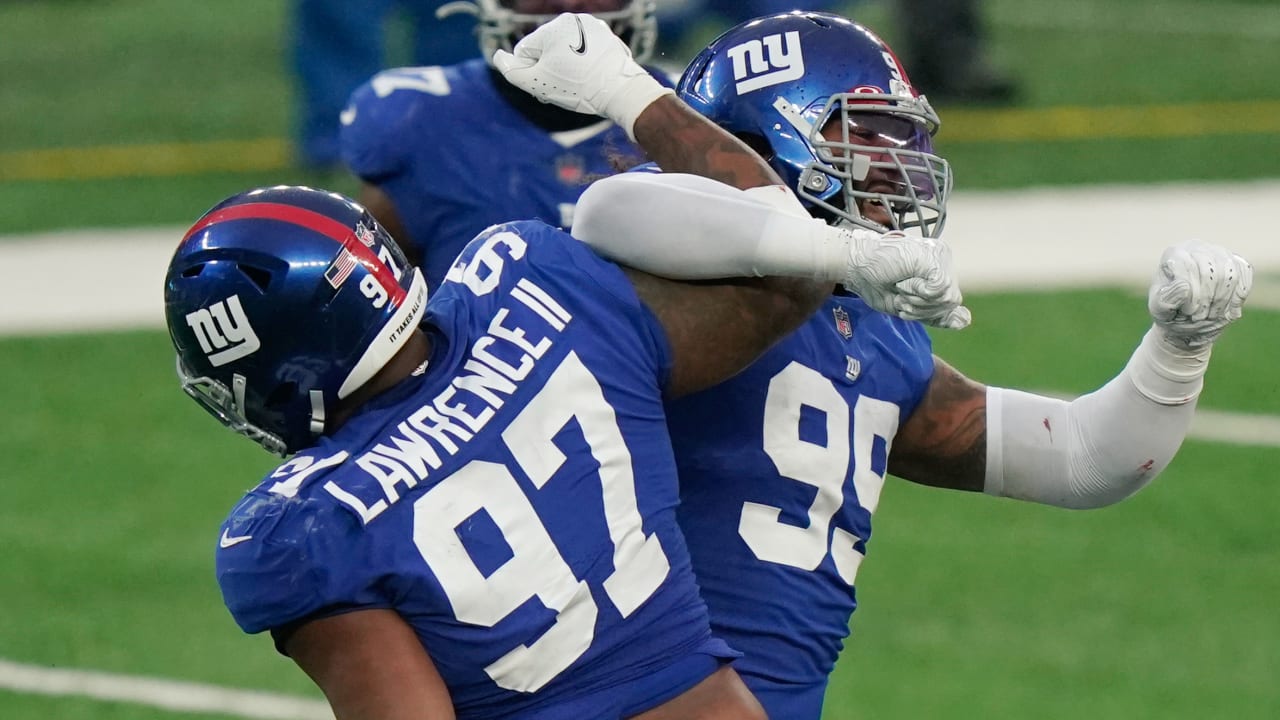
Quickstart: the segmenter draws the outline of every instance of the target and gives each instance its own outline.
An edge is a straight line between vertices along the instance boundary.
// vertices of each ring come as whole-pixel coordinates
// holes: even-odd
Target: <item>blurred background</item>
[[[934,335],[938,353],[971,377],[993,384],[1073,394],[1091,390],[1117,373],[1149,322],[1141,292],[1162,246],[1196,236],[1235,247],[1258,265],[1258,286],[1244,320],[1228,332],[1215,354],[1194,435],[1157,483],[1127,503],[1097,512],[1076,513],[889,483],[885,490],[848,644],[828,695],[826,718],[1276,718],[1280,708],[1280,385],[1274,360],[1280,348],[1280,236],[1280,5],[1271,0],[989,0],[977,5],[982,31],[980,72],[935,90],[903,59],[944,120],[937,148],[955,167],[957,187],[949,231],[977,322],[964,333]],[[220,430],[179,392],[161,319],[161,272],[184,226],[223,196],[257,185],[304,182],[350,193],[357,185],[320,152],[304,151],[291,4],[282,0],[9,0],[0,2],[0,449],[0,718],[316,718],[319,695],[267,638],[242,636],[221,604],[211,567],[217,525],[240,494],[275,463],[257,447]],[[660,62],[674,70],[730,22],[728,17],[673,8]],[[886,0],[830,5],[874,28],[901,52],[923,19]],[[383,65],[412,64],[421,30],[411,15],[387,13]]]

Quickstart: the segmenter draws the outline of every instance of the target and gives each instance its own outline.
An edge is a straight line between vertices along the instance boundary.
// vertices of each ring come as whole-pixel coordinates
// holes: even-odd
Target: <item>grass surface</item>
[[[1091,513],[1073,513],[889,482],[877,521],[872,551],[859,580],[861,606],[829,696],[827,718],[916,717],[1265,718],[1280,710],[1280,656],[1274,598],[1280,595],[1280,549],[1274,523],[1280,450],[1190,442],[1156,485],[1121,506]],[[132,333],[0,340],[0,390],[9,406],[0,440],[0,575],[5,578],[0,624],[0,656],[25,662],[129,672],[288,692],[311,693],[308,681],[262,637],[241,636],[220,603],[211,568],[215,531],[228,508],[274,461],[250,444],[219,429],[177,390],[163,333]],[[973,377],[997,384],[1082,392],[1112,377],[1145,327],[1140,299],[1118,292],[976,295],[970,303],[982,323],[963,333],[936,333],[938,352]],[[1218,354],[1203,405],[1222,410],[1274,411],[1280,404],[1280,387],[1267,380],[1265,359],[1280,328],[1280,314],[1257,311],[1234,329]],[[5,718],[90,717],[98,703],[0,694]],[[167,718],[169,714],[132,707],[129,718]],[[101,717],[124,710],[104,704]]]

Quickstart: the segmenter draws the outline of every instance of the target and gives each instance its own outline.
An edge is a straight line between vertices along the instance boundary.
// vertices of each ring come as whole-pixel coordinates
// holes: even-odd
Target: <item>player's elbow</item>
[[[629,202],[626,183],[618,182],[623,176],[615,176],[592,183],[579,198],[574,210],[573,224],[570,232],[573,237],[591,247],[599,254],[609,259],[625,262],[626,245],[624,235],[620,230],[639,222],[639,218],[631,217],[637,210],[635,203]]]

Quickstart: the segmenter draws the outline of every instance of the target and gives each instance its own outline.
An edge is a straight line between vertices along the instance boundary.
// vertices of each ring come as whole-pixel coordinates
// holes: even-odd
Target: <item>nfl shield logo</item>
[[[851,338],[853,333],[852,323],[848,314],[843,308],[835,307],[833,311],[836,329],[846,340]]]
[[[355,234],[362,244],[371,248],[375,241],[375,236],[371,228],[367,226],[362,222],[358,222],[355,229]]]
[[[581,157],[570,154],[566,154],[557,158],[556,163],[556,175],[559,181],[566,185],[577,185],[582,183],[585,173],[584,163]]]

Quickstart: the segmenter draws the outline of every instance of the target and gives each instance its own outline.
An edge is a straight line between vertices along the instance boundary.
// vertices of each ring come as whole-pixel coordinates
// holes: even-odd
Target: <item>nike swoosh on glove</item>
[[[963,329],[971,323],[971,313],[962,303],[963,298],[954,274],[949,246],[939,240],[906,235],[897,231],[880,234],[871,230],[842,228],[837,232],[850,234],[847,272],[843,284],[848,290],[857,294],[874,309],[903,318],[949,329]]]
[[[634,121],[648,106],[661,97],[675,92],[660,83],[631,57],[630,47],[614,34],[607,23],[589,14],[581,13],[564,13],[525,36],[511,51],[497,50],[491,62],[508,82],[540,100],[572,111],[606,117],[625,129],[634,141]]]
[[[1213,343],[1228,325],[1241,317],[1243,305],[1252,287],[1254,269],[1244,258],[1223,247],[1195,240],[1164,250],[1148,295],[1148,308],[1156,324],[1170,343],[1181,350],[1195,350]]]

